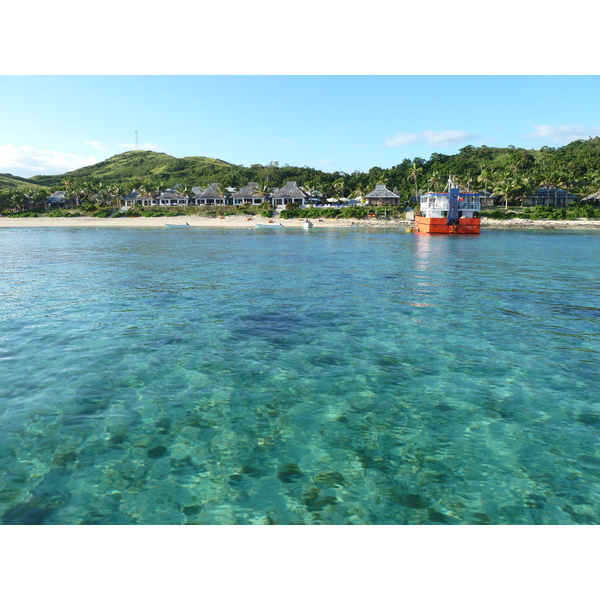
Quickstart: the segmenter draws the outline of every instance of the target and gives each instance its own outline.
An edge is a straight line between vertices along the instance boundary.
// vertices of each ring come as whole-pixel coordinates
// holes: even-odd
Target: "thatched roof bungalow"
[[[250,182],[243,188],[232,194],[233,204],[236,205],[250,204],[255,205],[261,204],[264,197],[258,190],[258,183],[254,182]]]
[[[57,209],[70,209],[74,208],[78,205],[78,201],[75,199],[71,199],[67,198],[67,191],[56,191],[50,196],[46,199],[44,203],[46,210]]]
[[[600,190],[597,191],[592,193],[582,198],[582,202],[588,203],[592,203],[599,202],[600,200]]]
[[[189,199],[187,195],[183,194],[176,189],[169,189],[159,195],[158,200],[158,204],[162,206],[171,206],[186,205],[189,203]]]
[[[195,197],[198,204],[211,205],[223,205],[225,202],[224,195],[221,189],[221,184],[217,183],[211,183],[210,186],[203,191],[195,195]]]
[[[310,204],[310,195],[299,187],[295,181],[289,181],[281,188],[272,193],[272,200],[275,206],[284,206],[288,203],[299,205],[306,205]]]
[[[391,205],[396,206],[400,204],[400,196],[386,188],[385,184],[377,184],[374,190],[369,193],[365,196],[366,205],[371,206]]]

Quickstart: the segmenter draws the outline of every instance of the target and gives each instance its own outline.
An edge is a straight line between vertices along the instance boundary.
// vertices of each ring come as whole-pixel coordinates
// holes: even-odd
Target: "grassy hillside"
[[[7,173],[2,173],[4,174],[0,174],[0,189],[24,189],[22,188],[33,189],[43,187],[43,184],[38,183],[28,179],[12,175]]]
[[[169,185],[186,180],[193,180],[200,177],[207,171],[215,168],[232,167],[230,163],[218,159],[203,157],[194,157],[176,158],[163,153],[148,151],[129,151],[115,156],[90,166],[84,167],[61,175],[45,176],[35,176],[30,180],[43,186],[57,186],[64,178],[69,178],[76,182],[101,182],[105,185],[112,184],[126,184],[132,181],[149,179]]]

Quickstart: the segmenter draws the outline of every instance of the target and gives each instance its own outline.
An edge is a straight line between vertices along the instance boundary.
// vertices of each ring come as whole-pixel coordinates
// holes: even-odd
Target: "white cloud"
[[[421,134],[399,133],[393,137],[386,140],[386,146],[391,147],[401,146],[413,144],[418,143],[423,140]]]
[[[552,143],[565,144],[578,139],[586,139],[590,137],[600,136],[600,127],[596,126],[570,125],[560,125],[554,126],[542,124],[534,126],[534,130],[522,137],[529,139],[535,139]]]
[[[103,143],[98,141],[92,140],[86,140],[84,143],[93,147],[99,150],[106,150],[107,148],[106,144]]]
[[[401,146],[421,143],[425,143],[431,146],[440,146],[449,145],[455,143],[460,143],[471,140],[478,136],[464,131],[455,130],[439,131],[425,130],[418,133],[412,133],[402,132],[386,140],[386,146],[391,147]]]
[[[40,150],[36,148],[27,146],[15,146],[11,144],[0,145],[0,171],[26,177],[38,175],[60,174],[99,162],[99,159],[94,156],[83,157],[72,153],[66,153],[50,150]]]
[[[117,145],[128,150],[137,150],[135,149],[144,150],[157,151],[164,152],[164,149],[156,144],[150,143],[141,144],[137,145],[133,143],[121,143]]]

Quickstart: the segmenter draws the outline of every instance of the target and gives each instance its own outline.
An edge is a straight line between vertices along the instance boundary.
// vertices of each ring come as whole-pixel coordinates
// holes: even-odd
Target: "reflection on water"
[[[160,231],[118,230],[6,230],[0,246],[6,259],[0,267],[0,291],[7,300],[0,309],[0,468],[0,513],[3,523],[254,523],[258,524],[511,523],[599,523],[600,408],[595,391],[600,353],[600,296],[596,283],[600,236],[593,233],[486,232],[480,236],[427,237],[391,230],[277,232],[191,230],[182,235]]]

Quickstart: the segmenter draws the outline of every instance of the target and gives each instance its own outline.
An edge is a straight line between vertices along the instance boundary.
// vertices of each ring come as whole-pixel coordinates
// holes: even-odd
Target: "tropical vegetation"
[[[419,193],[425,191],[442,191],[450,176],[464,189],[474,191],[486,190],[497,198],[504,211],[513,209],[523,216],[540,213],[541,206],[529,212],[523,207],[523,199],[534,194],[540,186],[561,188],[581,198],[600,190],[600,137],[578,140],[557,148],[546,146],[536,151],[510,146],[506,148],[466,146],[453,155],[434,153],[427,160],[422,158],[406,159],[399,164],[387,169],[374,166],[367,172],[325,172],[307,166],[298,167],[271,162],[267,165],[234,165],[218,159],[203,157],[175,158],[166,154],[147,151],[133,151],[119,154],[97,164],[56,176],[36,176],[28,179],[0,173],[0,211],[4,214],[44,211],[44,201],[54,191],[63,190],[67,198],[75,200],[78,212],[97,214],[118,210],[123,204],[123,197],[134,189],[148,198],[178,184],[182,193],[189,193],[193,186],[205,187],[217,181],[223,190],[232,187],[239,189],[251,181],[258,182],[260,194],[265,195],[289,181],[295,181],[307,190],[318,190],[323,197],[363,197],[378,184],[385,184],[388,189],[398,191],[403,206],[410,204]],[[576,202],[561,212],[551,214],[595,214],[596,205],[587,206],[588,212]],[[214,207],[178,207],[179,210],[209,209]]]

